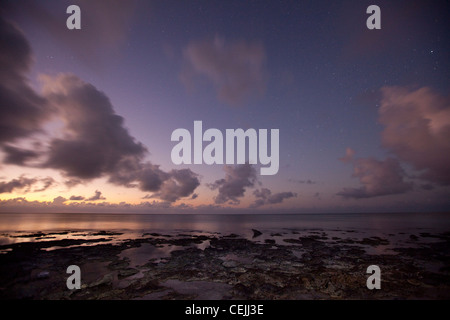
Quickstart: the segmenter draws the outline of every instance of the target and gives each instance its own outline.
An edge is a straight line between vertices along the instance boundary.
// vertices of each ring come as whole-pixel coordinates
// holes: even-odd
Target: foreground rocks
[[[147,233],[138,238],[113,241],[122,234],[103,230],[93,235],[101,238],[67,239],[39,241],[49,235],[40,233],[28,235],[34,241],[9,244],[0,246],[0,298],[5,299],[450,299],[450,233],[434,235],[426,233],[406,236],[415,245],[394,247],[392,240],[376,236],[357,239],[342,235],[329,236],[326,231],[302,232],[295,231],[268,234],[253,230],[254,240],[235,235],[198,235],[192,234],[162,235],[155,233]],[[373,263],[381,268],[381,290],[368,290],[366,286],[366,268]],[[81,268],[81,290],[69,290],[66,286],[66,267],[73,264]],[[390,252],[376,253],[377,249],[392,245]],[[58,234],[71,235],[70,231]]]

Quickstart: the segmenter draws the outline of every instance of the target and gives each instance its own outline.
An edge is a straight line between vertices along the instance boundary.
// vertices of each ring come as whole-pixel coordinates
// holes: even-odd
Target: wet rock
[[[115,270],[123,269],[128,267],[129,263],[126,259],[122,259],[124,260],[118,260],[111,262],[108,266],[110,269]]]
[[[389,243],[390,242],[386,239],[384,239],[377,237],[373,237],[369,238],[365,238],[361,241],[358,241],[358,243],[366,245],[376,246],[381,245],[388,245]]]
[[[236,261],[232,260],[226,260],[228,261],[224,261],[222,264],[224,267],[229,268],[233,268],[239,265],[238,264]]]
[[[253,233],[253,237],[251,238],[255,238],[263,234],[261,233],[263,232],[258,231],[260,230],[252,229]]]
[[[127,269],[123,269],[119,270],[118,274],[119,278],[123,278],[131,276],[138,273],[139,271],[133,268],[125,268]]]
[[[434,237],[433,242],[419,237],[412,246],[396,248],[391,245],[395,255],[368,254],[361,244],[376,246],[388,243],[391,238],[384,239],[365,233],[365,238],[355,238],[349,242],[333,233],[335,242],[320,241],[328,235],[320,230],[312,234],[307,230],[300,233],[307,235],[278,244],[269,237],[263,241],[253,241],[236,236],[229,237],[216,234],[209,236],[187,234],[165,238],[129,239],[114,245],[97,243],[92,246],[69,247],[51,251],[39,250],[47,244],[36,242],[22,244],[21,248],[14,244],[5,245],[4,249],[15,248],[11,252],[0,256],[0,298],[63,299],[138,299],[148,297],[156,299],[196,299],[200,297],[198,288],[190,290],[193,285],[200,285],[213,291],[217,289],[216,283],[226,284],[229,288],[221,297],[228,299],[337,299],[448,299],[450,295],[450,268],[449,237],[445,234],[425,234],[425,238]],[[133,259],[119,259],[123,250],[140,246],[144,243],[148,244],[149,254],[157,250],[175,245],[177,238],[182,246],[164,257],[164,263],[156,263],[163,258],[149,258],[149,263],[131,268],[129,264]],[[53,274],[54,270],[64,270],[68,265],[87,260],[92,267],[90,279],[84,272],[83,290],[68,291],[65,287],[66,274]],[[383,290],[369,293],[365,285],[367,277],[365,268],[373,263],[382,267]],[[53,275],[35,282],[38,271],[49,270]],[[206,240],[210,243],[202,250],[191,245]],[[161,285],[173,282],[181,287]],[[140,277],[131,277],[138,272]]]
[[[44,279],[49,278],[50,272],[48,271],[42,271],[38,273],[36,277],[38,278],[36,279]]]
[[[296,239],[283,239],[284,242],[290,243],[301,244],[302,242],[300,240]]]
[[[113,284],[114,278],[114,274],[112,273],[110,273],[103,276],[103,277],[96,281],[95,281],[88,286],[90,288],[102,286],[110,286]]]
[[[121,235],[124,233],[117,232],[105,231],[104,230],[97,232],[92,234],[92,235],[97,236],[110,236],[117,235]]]
[[[232,233],[228,235],[223,236],[225,237],[223,238],[238,238],[239,236],[239,235]]]
[[[45,233],[41,232],[36,232],[38,233],[28,234],[12,235],[9,237],[16,238],[37,238],[44,237],[45,235]]]

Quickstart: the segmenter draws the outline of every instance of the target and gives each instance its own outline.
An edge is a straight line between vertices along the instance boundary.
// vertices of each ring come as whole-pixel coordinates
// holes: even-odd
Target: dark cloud
[[[168,202],[174,202],[183,197],[187,197],[191,195],[192,200],[198,196],[192,192],[201,184],[198,179],[198,175],[193,172],[189,169],[182,169],[180,170],[172,170],[168,173],[164,173],[164,179],[158,187],[158,191],[151,195],[147,195],[142,199],[158,198]],[[146,191],[152,191],[151,189]]]
[[[20,30],[0,16],[0,94],[0,145],[28,136],[33,133],[41,130],[42,122],[48,118],[49,112],[45,99],[40,96],[33,91],[28,84],[27,73],[30,69],[32,58],[30,45]]]
[[[425,184],[422,184],[420,187],[424,190],[433,190],[434,188],[435,187],[431,184],[427,184],[429,183]]]
[[[309,179],[306,180],[292,179],[291,178],[287,180],[290,182],[300,184],[306,184],[310,185],[318,183],[315,181],[313,181]]]
[[[12,164],[24,166],[27,161],[38,158],[40,154],[38,152],[34,151],[7,145],[6,145],[2,148],[6,155],[3,161],[6,164]]]
[[[213,190],[218,189],[219,193],[215,198],[215,203],[220,204],[228,202],[232,204],[239,204],[240,200],[237,198],[242,198],[244,195],[246,187],[253,187],[256,181],[256,169],[247,163],[242,165],[232,166],[224,165],[224,170],[226,174],[225,178],[217,180],[212,184],[208,186]]]
[[[363,186],[359,188],[345,188],[340,192],[336,194],[345,198],[352,198],[356,199],[404,193],[412,189],[413,185],[412,183],[404,181],[405,174],[398,161],[393,158],[388,158],[384,161],[380,161],[372,158],[361,158],[353,161],[354,169],[353,176],[359,178],[360,182]]]
[[[56,184],[56,182],[53,178],[49,177],[45,177],[47,178],[39,179],[39,180],[42,185],[40,188],[34,190],[34,192],[40,192],[44,191],[49,188],[55,184]]]
[[[260,96],[265,92],[266,82],[265,60],[266,58],[264,48],[260,43],[242,41],[228,42],[221,38],[216,36],[213,40],[190,42],[184,51],[184,56],[187,63],[187,68],[181,73],[181,78],[188,87],[192,86],[195,76],[200,75],[204,76],[213,83],[216,88],[219,100],[235,105],[240,103],[253,96]]]
[[[257,189],[253,193],[257,199],[255,201],[251,206],[252,207],[259,207],[268,204],[277,204],[283,202],[284,199],[292,198],[297,196],[297,194],[292,192],[283,192],[272,194],[271,190],[270,190],[266,188],[262,188],[261,190]]]
[[[165,180],[160,189],[156,194],[160,199],[171,202],[175,201],[182,197],[190,196],[200,183],[198,179],[197,174],[193,173],[190,169],[182,169],[180,170],[171,170],[169,173],[169,178]]]
[[[69,188],[71,188],[79,184],[83,183],[83,180],[75,178],[71,178],[66,180],[65,179],[64,184]]]
[[[410,164],[417,170],[421,171],[420,178],[443,185],[450,185],[450,98],[443,96],[429,88],[425,87],[414,90],[402,87],[385,87],[381,89],[382,97],[381,106],[379,110],[379,121],[385,127],[382,133],[382,140],[383,146],[393,153],[401,160]]]
[[[20,176],[19,178],[6,182],[0,182],[0,193],[10,193],[15,189],[24,189],[26,188],[25,192],[31,191],[30,190],[31,186],[37,182],[37,179],[33,178],[27,178],[23,176]]]
[[[42,166],[61,170],[67,177],[84,180],[107,176],[110,183],[130,187],[138,187],[140,190],[154,192],[160,199],[171,202],[190,195],[199,184],[198,176],[189,169],[175,170],[167,172],[162,171],[159,166],[142,160],[147,153],[147,149],[133,138],[125,127],[123,118],[116,114],[107,96],[91,85],[82,81],[74,75],[60,75],[56,77],[43,77],[44,93],[66,125],[64,129],[65,137],[52,140],[48,152],[48,159]]]
[[[69,200],[76,201],[81,201],[85,199],[85,197],[81,196],[73,196],[75,195],[71,196]]]
[[[55,184],[55,180],[51,177],[41,178],[28,178],[23,175],[19,176],[21,177],[5,182],[0,182],[0,193],[10,193],[18,189],[23,189],[24,192],[39,192],[44,191],[50,187]],[[31,188],[34,187],[34,189]]]
[[[171,202],[191,195],[199,184],[198,176],[188,169],[165,172],[156,165],[143,161],[148,153],[147,149],[130,135],[121,116],[117,115],[108,97],[92,85],[71,74],[60,74],[56,76],[41,76],[42,94],[38,94],[28,87],[26,76],[31,64],[31,49],[23,34],[11,24],[0,18],[0,44],[2,48],[0,55],[1,78],[0,87],[0,146],[4,154],[3,163],[28,166],[30,160],[34,160],[33,167],[59,170],[67,179],[65,184],[69,187],[100,177],[106,177],[110,183],[128,187],[135,187],[158,194],[163,200]],[[40,146],[39,151],[13,146],[17,139],[28,139],[32,141],[36,132],[44,132],[44,123],[50,119],[60,120],[64,125],[57,137],[48,136],[48,143]],[[24,179],[2,184],[3,190],[18,189],[35,182]],[[42,191],[52,185],[52,180],[42,181]]]
[[[105,174],[114,172],[119,164],[126,158],[142,159],[146,152],[145,147],[131,137],[125,127],[123,118],[116,114],[107,96],[90,84],[84,82],[74,75],[62,74],[55,77],[42,77],[44,93],[50,102],[66,125],[64,129],[65,137],[53,139],[50,144],[47,162],[42,166],[62,170],[69,177],[75,177],[83,179],[90,179],[99,177]]]
[[[102,192],[101,192],[97,190],[96,190],[94,195],[91,197],[85,200],[90,201],[105,200],[106,198],[102,196]]]

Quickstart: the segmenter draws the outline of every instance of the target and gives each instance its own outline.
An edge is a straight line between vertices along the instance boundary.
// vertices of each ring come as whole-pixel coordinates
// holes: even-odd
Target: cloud
[[[15,211],[32,212],[86,212],[90,213],[95,212],[104,212],[109,213],[114,212],[123,213],[123,211],[141,213],[161,213],[161,209],[171,213],[198,212],[192,206],[182,203],[175,205],[169,202],[163,201],[142,202],[137,204],[133,204],[125,202],[116,203],[112,203],[104,201],[100,202],[95,202],[81,201],[74,199],[67,200],[65,197],[59,196],[50,201],[32,201],[28,200],[24,197],[17,197],[12,199],[0,200],[0,212],[11,212]],[[212,207],[203,209],[206,212],[210,212]],[[74,198],[82,198],[84,197],[71,196]]]
[[[196,174],[189,169],[175,170],[164,172],[158,166],[144,160],[148,153],[147,149],[130,135],[121,116],[117,115],[108,97],[94,86],[71,74],[60,74],[55,76],[41,75],[42,93],[38,93],[28,86],[26,76],[32,62],[31,49],[24,35],[13,25],[0,18],[0,43],[2,50],[0,56],[1,78],[0,87],[0,147],[4,154],[3,163],[57,170],[66,178],[66,185],[70,187],[100,177],[106,177],[110,183],[157,193],[163,200],[174,201],[191,195],[200,183]],[[21,189],[23,184],[33,184],[26,177],[12,182],[2,184],[3,190]],[[45,131],[45,124],[50,120],[59,121],[64,125],[56,132],[51,134]],[[45,133],[46,141],[38,146],[40,151],[36,151],[36,132]],[[42,190],[53,184],[52,180],[43,181]],[[22,147],[15,146],[16,142],[20,142]],[[23,148],[26,144],[34,147]]]
[[[379,110],[379,121],[385,127],[382,133],[382,145],[402,160],[410,164],[417,170],[421,171],[419,178],[443,185],[450,185],[450,97],[444,97],[430,88],[425,87],[414,90],[402,87],[385,87],[381,89],[382,95],[381,106]]]
[[[48,157],[43,167],[61,170],[69,178],[77,178],[83,180],[107,176],[110,183],[130,187],[137,187],[141,190],[155,192],[155,197],[171,202],[190,195],[200,183],[196,174],[189,169],[175,170],[168,172],[162,171],[158,166],[142,160],[149,151],[132,137],[124,125],[124,119],[116,114],[107,96],[90,84],[86,83],[74,75],[61,74],[55,77],[42,77],[44,85],[43,90],[47,98],[64,122],[65,126],[63,130],[64,136],[52,140],[48,152]]]
[[[143,191],[155,192],[154,196],[166,201],[172,202],[190,195],[200,183],[196,174],[189,169],[175,170],[168,172],[162,171],[159,166],[143,160],[148,151],[141,143],[136,141],[124,126],[124,119],[116,114],[107,96],[90,84],[84,82],[75,76],[62,74],[56,77],[43,77],[44,87],[44,94],[65,123],[64,137],[56,138],[51,141],[47,160],[43,167],[58,169],[64,172],[67,177],[82,179],[91,179],[103,176],[108,176],[108,181],[114,184],[129,187],[137,187]]]
[[[83,180],[75,178],[71,178],[66,180],[65,179],[64,184],[69,188],[71,188],[79,184],[83,183]]]
[[[272,194],[271,190],[270,190],[266,188],[262,188],[261,190],[257,189],[253,193],[257,199],[251,206],[252,207],[259,207],[268,204],[277,204],[283,202],[284,199],[292,198],[293,197],[297,197],[297,193],[287,192],[282,192],[274,194]]]
[[[313,181],[309,179],[305,180],[293,179],[289,178],[288,181],[293,183],[302,184],[307,184],[309,185],[318,183],[315,181]]]
[[[131,20],[135,12],[137,0],[114,0],[102,1],[80,0],[62,0],[50,3],[31,0],[21,0],[20,2],[12,1],[4,5],[5,11],[13,15],[26,22],[31,22],[34,29],[57,42],[65,45],[68,50],[76,57],[85,63],[91,68],[97,68],[102,65],[101,54],[103,50],[113,51],[120,47],[125,41]],[[78,5],[81,10],[81,29],[74,32],[66,27],[66,20],[70,15],[65,13],[68,5]]]
[[[39,192],[44,191],[54,185],[55,181],[52,177],[40,178],[28,178],[24,176],[26,175],[21,175],[20,177],[7,182],[0,182],[0,193],[10,193],[18,189],[25,189],[24,192]],[[32,189],[33,186],[37,186],[36,188]]]
[[[183,169],[179,170],[171,170],[169,173],[169,178],[165,180],[160,189],[155,195],[159,198],[166,201],[173,202],[179,199],[179,198],[186,197],[192,194],[195,189],[200,185],[197,175],[188,169]]]
[[[22,189],[27,188],[26,192],[28,192],[29,191],[31,186],[37,182],[37,179],[33,178],[27,178],[23,176],[20,176],[19,178],[6,182],[0,182],[0,193],[10,193],[15,189]]]
[[[168,173],[165,173],[164,179],[161,183],[161,186],[158,186],[158,191],[151,195],[149,194],[143,197],[142,199],[147,199],[158,198],[165,201],[170,202],[174,202],[183,197],[191,196],[193,200],[198,196],[192,192],[201,184],[198,179],[198,175],[193,172],[189,169],[182,169],[180,170],[172,170]]]
[[[34,192],[41,192],[46,190],[55,184],[56,184],[56,181],[51,177],[47,177],[39,180],[42,184],[41,188],[35,189]]]
[[[85,197],[81,196],[76,196],[72,195],[69,199],[69,200],[76,201],[81,201],[85,199]]]
[[[265,63],[266,57],[264,48],[261,43],[241,41],[228,42],[217,36],[211,40],[198,41],[190,42],[184,50],[184,57],[187,64],[186,69],[181,73],[181,78],[188,87],[192,85],[196,75],[204,76],[213,83],[217,91],[218,98],[222,101],[233,105],[237,105],[254,96],[260,96],[264,94],[266,83],[266,78]]]
[[[359,178],[360,182],[363,186],[358,188],[345,188],[336,194],[345,198],[352,198],[357,199],[404,193],[412,189],[413,185],[412,183],[404,181],[405,174],[397,159],[391,158],[381,161],[371,158],[361,158],[353,161],[354,169],[353,177]]]
[[[5,143],[9,142],[13,142],[19,139],[30,135],[41,130],[41,124],[48,118],[49,114],[45,99],[34,92],[32,88],[28,85],[28,80],[26,76],[30,69],[32,62],[31,47],[21,31],[14,25],[8,22],[0,15],[0,44],[1,50],[0,61],[0,143],[5,149]],[[9,161],[18,160],[18,153],[10,155]],[[7,151],[15,152],[11,147]]]
[[[348,147],[346,149],[346,153],[344,157],[339,158],[339,160],[345,163],[351,163],[354,159],[355,151],[352,149]]]
[[[225,178],[217,180],[212,184],[208,186],[213,190],[218,189],[219,193],[215,198],[215,203],[220,204],[228,202],[231,204],[239,204],[240,200],[237,198],[242,198],[244,195],[246,187],[253,187],[256,181],[256,169],[247,163],[242,165],[232,166],[224,165],[224,170],[226,174]]]
[[[42,166],[62,170],[69,177],[77,177],[83,179],[90,179],[99,177],[107,173],[113,173],[119,163],[128,157],[140,159],[146,152],[145,147],[130,136],[127,130],[123,125],[124,120],[114,112],[113,108],[107,96],[90,84],[84,82],[76,76],[69,74],[61,74],[55,77],[41,76],[44,94],[65,124],[64,136],[60,138],[54,138],[50,143],[47,160]]]
[[[67,200],[67,199],[61,196],[57,196],[59,197],[54,198],[52,203],[51,204],[56,206],[61,205],[63,205]]]
[[[97,190],[96,189],[94,196],[91,197],[85,200],[90,201],[105,200],[106,198],[102,196],[102,192],[101,192]]]
[[[12,146],[8,145],[6,145],[2,148],[6,155],[3,161],[6,164],[25,165],[26,162],[30,160],[38,158],[40,154],[37,152],[33,150],[29,150]]]

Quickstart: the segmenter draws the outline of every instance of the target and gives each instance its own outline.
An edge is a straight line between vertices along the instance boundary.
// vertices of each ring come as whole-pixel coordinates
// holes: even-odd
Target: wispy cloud
[[[92,69],[98,68],[102,66],[101,52],[106,49],[110,52],[116,50],[125,42],[131,21],[136,9],[137,0],[114,0],[102,1],[80,0],[61,0],[48,3],[31,0],[21,0],[20,2],[12,1],[4,5],[5,9],[21,17],[25,20],[33,23],[33,27],[44,33],[55,41],[67,47],[74,56]],[[74,4],[78,5],[81,9],[81,29],[76,32],[72,32],[65,27],[67,17],[66,10],[68,6]]]
[[[51,177],[41,178],[28,178],[24,175],[19,176],[21,177],[5,182],[5,181],[0,182],[0,193],[10,193],[14,191],[20,190],[24,192],[41,192],[46,190],[55,184],[55,180]]]
[[[253,192],[254,196],[257,198],[253,204],[252,203],[251,207],[259,207],[268,204],[277,204],[283,202],[283,200],[288,199],[293,197],[297,197],[297,194],[292,192],[283,192],[272,194],[271,190],[267,188],[263,188],[260,190],[258,189]]]
[[[194,81],[197,74],[203,76],[213,83],[217,91],[218,98],[222,101],[234,105],[240,104],[253,96],[257,97],[263,95],[265,90],[267,73],[265,70],[265,51],[261,43],[242,41],[232,41],[228,42],[217,36],[213,40],[196,41],[190,42],[184,50],[184,57],[187,64],[181,75],[181,79],[190,87]]]

